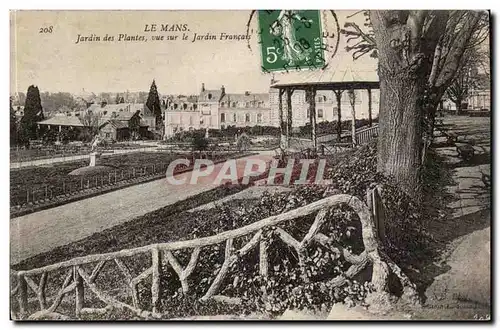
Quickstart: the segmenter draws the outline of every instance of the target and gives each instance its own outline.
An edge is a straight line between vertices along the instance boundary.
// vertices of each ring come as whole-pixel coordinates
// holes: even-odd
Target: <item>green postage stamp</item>
[[[259,22],[262,65],[262,71],[287,71],[293,69],[299,69],[320,68],[324,66],[325,62],[320,13],[318,10],[259,10]]]

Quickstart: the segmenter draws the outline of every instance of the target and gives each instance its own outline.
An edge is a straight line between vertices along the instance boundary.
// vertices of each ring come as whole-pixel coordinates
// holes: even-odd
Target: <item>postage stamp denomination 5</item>
[[[317,10],[259,10],[259,16],[260,42],[261,46],[262,68],[263,71],[287,71],[291,69],[298,69],[321,68],[325,63],[324,51],[322,36],[322,28],[320,12]]]

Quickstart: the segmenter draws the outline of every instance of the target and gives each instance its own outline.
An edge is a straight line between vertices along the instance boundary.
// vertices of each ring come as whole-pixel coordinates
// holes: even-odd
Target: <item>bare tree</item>
[[[466,51],[463,58],[463,64],[460,68],[446,91],[446,95],[456,106],[457,111],[460,111],[462,106],[463,101],[467,100],[473,90],[478,88],[481,86],[484,79],[489,79],[489,70],[484,68],[489,66],[489,59],[486,53],[482,52],[477,46]],[[479,72],[480,69],[485,72]]]
[[[91,111],[87,110],[87,112],[86,110],[81,118],[81,120],[84,126],[85,132],[85,139],[90,141],[92,138],[99,134],[100,129],[104,123],[103,117],[102,113],[98,112],[99,113],[94,113]]]

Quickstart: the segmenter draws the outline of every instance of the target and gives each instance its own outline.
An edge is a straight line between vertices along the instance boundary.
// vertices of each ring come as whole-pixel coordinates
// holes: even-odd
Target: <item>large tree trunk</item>
[[[420,169],[422,140],[421,117],[422,109],[420,103],[420,99],[423,93],[423,82],[409,73],[396,79],[392,76],[380,75],[381,104],[379,125],[380,133],[378,140],[377,170],[394,178],[409,195],[419,196],[419,173]]]
[[[423,130],[424,128],[423,134],[425,134],[426,141],[425,142],[430,144],[434,137],[434,132],[436,112],[444,94],[443,88],[434,87],[427,91],[426,103],[424,105],[423,117],[426,119],[423,123]]]
[[[373,25],[374,34],[377,46],[379,62],[378,72],[380,80],[380,134],[378,140],[377,170],[388,176],[393,177],[403,190],[418,199],[421,195],[420,175],[422,146],[422,115],[426,106],[424,96],[425,89],[429,77],[434,49],[438,39],[440,31],[436,31],[435,27],[443,22],[444,16],[439,13],[429,27],[425,25],[426,11],[370,11],[370,19]]]

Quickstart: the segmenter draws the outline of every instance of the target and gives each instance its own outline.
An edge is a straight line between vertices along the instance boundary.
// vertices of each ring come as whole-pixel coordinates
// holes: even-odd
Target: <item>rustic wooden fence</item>
[[[360,145],[365,144],[378,137],[379,131],[379,127],[380,126],[377,125],[370,127],[357,131],[356,132],[356,144]]]
[[[145,318],[161,318],[162,270],[162,265],[170,265],[177,275],[183,292],[188,293],[191,289],[189,278],[197,266],[200,253],[203,249],[221,243],[225,245],[224,262],[220,266],[214,265],[218,270],[216,276],[203,296],[201,300],[226,298],[217,294],[231,266],[241,260],[241,257],[257,248],[259,252],[259,271],[262,278],[267,278],[269,267],[268,251],[274,247],[269,245],[262,231],[272,226],[282,241],[298,254],[299,266],[304,264],[305,250],[313,242],[318,243],[340,255],[351,265],[346,272],[333,278],[329,282],[334,286],[341,286],[368,266],[372,264],[372,282],[375,292],[388,293],[388,278],[390,270],[399,277],[405,293],[415,294],[413,285],[397,266],[383,253],[378,235],[383,228],[383,220],[378,212],[379,194],[378,188],[367,191],[367,204],[354,196],[342,194],[334,195],[285,213],[269,217],[249,225],[212,236],[183,241],[155,244],[116,252],[80,257],[35,269],[16,271],[11,271],[11,311],[13,319],[45,319],[78,318],[87,313],[97,314],[113,309],[127,310]],[[357,213],[360,219],[365,250],[357,256],[326,235],[321,233],[320,229],[327,219],[328,210],[342,204],[346,205]],[[103,290],[99,285],[99,274],[105,266],[116,267],[122,275],[127,285],[126,299],[120,296],[112,289]],[[286,221],[295,220],[313,213],[317,214],[305,237],[300,241],[278,226]],[[138,285],[147,281],[150,285],[151,300],[148,304],[151,308],[143,311],[138,292]],[[137,260],[150,260],[149,268],[135,273],[125,264],[124,259],[131,259]],[[172,253],[179,250],[191,250],[189,261],[184,268]],[[106,307],[86,306],[85,298],[90,294],[97,298]],[[74,305],[74,312],[64,315],[59,310],[64,298],[67,305]],[[234,240],[252,236],[239,250],[234,247]],[[49,284],[55,271],[62,275],[57,283]],[[53,295],[49,296],[46,289],[52,287]],[[303,276],[308,276],[304,270]]]

